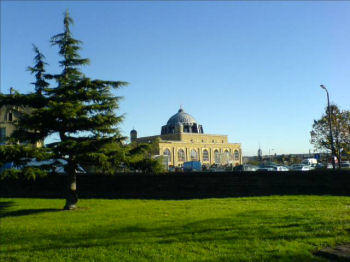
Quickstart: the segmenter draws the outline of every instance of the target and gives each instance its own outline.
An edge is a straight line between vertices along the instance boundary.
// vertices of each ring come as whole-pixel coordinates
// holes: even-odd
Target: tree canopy
[[[339,168],[342,156],[346,155],[350,155],[350,110],[340,110],[337,105],[331,105],[330,108],[331,121],[333,138],[333,142],[335,151],[335,155],[339,161]],[[326,107],[325,112],[320,119],[314,121],[312,128],[311,135],[311,142],[317,150],[326,150],[331,151],[331,141],[328,118],[328,107]]]
[[[141,151],[133,148],[134,152],[123,143],[126,137],[122,136],[119,127],[124,115],[115,113],[119,108],[120,96],[115,96],[112,91],[127,85],[126,81],[109,81],[89,78],[81,71],[82,67],[89,64],[89,59],[80,57],[79,52],[81,48],[82,42],[74,38],[70,29],[73,21],[67,10],[64,15],[63,32],[55,35],[50,40],[51,44],[59,49],[58,53],[61,58],[59,64],[61,71],[57,74],[50,74],[46,72],[45,56],[34,45],[34,65],[27,68],[35,77],[34,92],[27,94],[18,93],[7,95],[0,94],[0,106],[10,106],[21,111],[19,120],[15,123],[17,128],[8,141],[7,145],[0,146],[0,158],[2,163],[9,161],[25,162],[33,158],[38,159],[63,159],[67,164],[63,166],[69,179],[65,209],[74,209],[77,203],[76,184],[77,169],[80,164],[86,163],[100,167],[105,172],[112,172],[123,163],[133,163],[144,161],[141,157],[130,161],[136,155],[146,156]],[[50,142],[40,149],[31,145],[41,141],[54,134],[59,137],[58,141]],[[21,108],[30,108],[27,112],[19,110]]]

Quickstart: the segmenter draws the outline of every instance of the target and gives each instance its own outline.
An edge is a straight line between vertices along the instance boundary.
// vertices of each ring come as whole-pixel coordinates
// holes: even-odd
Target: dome
[[[181,107],[176,114],[169,118],[169,119],[166,125],[162,126],[161,131],[161,135],[171,134],[186,133],[203,133],[203,129],[202,125],[198,125],[194,117],[184,112],[184,111]]]
[[[130,141],[133,142],[137,139],[137,131],[134,129],[130,131]]]
[[[180,108],[178,112],[169,119],[167,123],[168,126],[174,126],[178,124],[192,124],[196,123],[196,122],[195,118],[188,114],[184,112],[182,108]]]

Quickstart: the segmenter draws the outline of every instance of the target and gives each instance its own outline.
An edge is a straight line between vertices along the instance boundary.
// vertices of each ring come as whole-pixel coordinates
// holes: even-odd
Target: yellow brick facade
[[[182,166],[184,162],[195,160],[199,161],[204,165],[210,166],[214,164],[223,164],[223,163],[235,165],[242,164],[242,152],[240,143],[229,143],[227,135],[214,135],[201,133],[203,130],[202,126],[198,125],[193,117],[189,115],[180,108],[179,112],[169,119],[167,125],[162,127],[162,134],[160,135],[137,138],[137,134],[136,130],[131,131],[131,140],[140,143],[150,143],[158,139],[158,155],[169,155],[169,166]],[[186,127],[189,132],[183,132]],[[193,134],[192,130],[198,132]],[[196,128],[191,129],[192,125]]]
[[[186,134],[182,133],[182,134],[167,135],[167,138],[162,135],[138,138],[137,142],[143,143],[152,142],[159,138],[159,149],[158,154],[161,155],[167,154],[167,149],[170,154],[169,165],[174,166],[182,166],[185,161],[197,160],[201,162],[202,164],[210,166],[219,162],[219,156],[228,152],[231,157],[231,165],[237,165],[242,164],[242,157],[241,144],[237,143],[228,143],[227,135],[191,134]],[[194,150],[196,153],[197,157],[193,158],[190,153]],[[185,157],[181,159],[180,150],[183,150]],[[207,157],[205,157],[205,149],[207,152]]]

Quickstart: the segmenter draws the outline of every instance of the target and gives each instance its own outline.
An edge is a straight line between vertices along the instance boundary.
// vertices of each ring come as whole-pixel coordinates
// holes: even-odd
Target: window
[[[178,161],[185,161],[185,154],[184,150],[180,149],[178,152]]]
[[[169,149],[165,149],[163,155],[168,156],[168,162],[171,162],[171,153]]]
[[[234,160],[239,160],[239,154],[238,150],[235,150],[234,153]]]
[[[225,158],[225,161],[228,161],[226,162],[230,161],[230,154],[228,150],[225,150],[224,154]]]
[[[195,161],[198,160],[198,155],[196,150],[194,149],[192,149],[191,152],[191,161]]]
[[[203,152],[203,161],[209,161],[209,155],[208,150],[204,149]]]
[[[220,163],[220,155],[218,150],[216,150],[215,149],[214,154],[215,163],[218,164]]]
[[[0,128],[0,142],[3,142],[5,140],[6,134],[6,128]]]
[[[14,113],[10,112],[8,114],[8,121],[11,121],[9,122],[13,121],[13,114]]]

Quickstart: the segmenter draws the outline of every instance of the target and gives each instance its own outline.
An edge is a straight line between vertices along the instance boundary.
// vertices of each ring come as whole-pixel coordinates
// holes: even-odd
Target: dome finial
[[[183,112],[184,111],[182,105],[183,104],[180,104],[180,108],[178,112]]]

